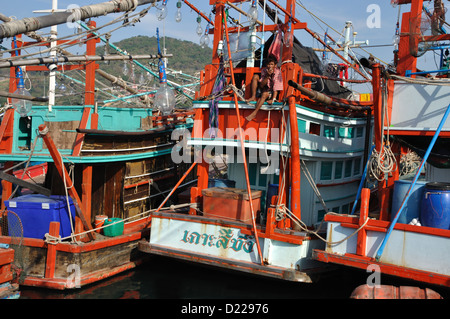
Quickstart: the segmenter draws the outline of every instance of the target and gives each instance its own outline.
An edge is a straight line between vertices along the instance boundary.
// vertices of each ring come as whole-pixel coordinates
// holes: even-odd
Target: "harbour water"
[[[191,263],[165,257],[151,255],[146,262],[137,268],[103,281],[85,287],[79,290],[57,291],[44,289],[21,287],[21,299],[122,299],[185,300],[189,299],[202,300],[272,300],[276,301],[294,299],[341,299],[348,299],[354,289],[361,284],[365,284],[370,274],[362,270],[346,268],[340,268],[323,276],[315,283],[297,283],[268,278]],[[417,283],[381,275],[381,284],[386,284],[398,286],[411,286]],[[432,288],[446,298],[450,298],[450,290],[436,288]]]

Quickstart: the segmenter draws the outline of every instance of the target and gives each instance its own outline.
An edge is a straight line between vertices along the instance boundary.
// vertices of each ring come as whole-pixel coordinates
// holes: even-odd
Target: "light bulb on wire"
[[[257,22],[258,18],[258,11],[256,5],[256,0],[253,0],[252,4],[248,12],[247,13],[250,24],[254,24]]]
[[[197,23],[196,34],[197,32],[198,36],[201,36],[203,32],[203,30],[201,26],[201,21],[202,19],[200,15],[197,18]]]
[[[123,70],[122,71],[125,76],[127,76],[129,71],[128,67],[127,62],[128,61],[124,60]]]
[[[13,108],[19,113],[21,117],[26,117],[31,110],[32,106],[32,102],[29,100],[20,99],[12,98],[11,103],[12,101]],[[19,83],[18,81],[17,90],[13,93],[20,95],[27,96],[31,97],[31,94],[25,89],[22,70],[19,66],[17,69],[16,78],[17,76]]]
[[[59,90],[63,91],[64,93],[66,90],[66,86],[64,82],[64,79],[61,79],[61,83],[59,85]]]
[[[176,100],[175,95],[172,88],[167,85],[167,79],[165,67],[163,60],[160,57],[159,62],[159,70],[160,86],[157,91],[154,98],[154,104],[157,109],[163,114],[161,115],[167,115],[171,113],[174,108],[176,104]],[[159,55],[161,53],[159,37],[159,30],[157,27],[157,33],[158,51]]]
[[[203,48],[207,46],[208,46],[210,40],[209,37],[209,23],[208,23],[205,29],[205,31],[203,35],[200,39],[200,46]],[[210,19],[211,21],[211,17],[210,15]]]
[[[163,1],[161,8],[158,8],[158,11],[156,15],[158,20],[160,21],[166,18],[167,14],[167,12],[166,1]]]
[[[208,28],[205,32],[205,33],[200,39],[200,46],[203,48],[207,46],[208,46],[209,42],[210,38],[209,40],[208,30]]]
[[[181,7],[181,1],[179,0],[177,3],[177,11],[175,17],[176,22],[181,22],[182,18]]]
[[[289,48],[293,40],[293,35],[291,31],[291,22],[289,22],[288,29],[286,31],[284,35],[284,45]]]

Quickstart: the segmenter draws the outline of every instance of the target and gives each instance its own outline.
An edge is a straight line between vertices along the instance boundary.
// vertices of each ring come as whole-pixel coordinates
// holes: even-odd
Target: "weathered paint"
[[[239,229],[219,225],[198,223],[178,220],[174,220],[169,218],[157,218],[153,217],[151,231],[150,244],[155,244],[182,250],[208,254],[215,256],[220,256],[250,262],[260,262],[256,250],[254,237],[242,234]]]
[[[172,251],[178,251],[193,255],[199,254],[218,257],[226,261],[236,261],[260,264],[254,236],[249,235],[249,231],[232,225],[214,223],[213,219],[202,218],[198,221],[190,220],[183,220],[182,216],[176,216],[162,213],[162,217],[153,216],[152,221],[151,235],[149,244],[167,248]],[[305,238],[301,244],[294,244],[264,237],[261,232],[260,243],[264,261],[266,265],[292,270],[307,271],[325,266],[311,259],[312,250],[321,248],[325,245],[319,240],[310,240]]]

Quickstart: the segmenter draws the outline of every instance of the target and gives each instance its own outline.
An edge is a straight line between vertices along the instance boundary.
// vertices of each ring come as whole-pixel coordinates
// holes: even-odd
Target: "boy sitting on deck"
[[[266,66],[262,68],[261,73],[261,78],[258,73],[253,76],[251,84],[251,97],[245,102],[257,101],[256,106],[254,111],[249,115],[245,118],[249,121],[253,120],[256,116],[263,103],[267,101],[269,105],[273,104],[273,103],[277,97],[279,91],[283,90],[283,81],[281,71],[277,66],[277,58],[273,55],[269,55],[266,61]],[[256,100],[258,88],[261,93],[261,95],[258,100]]]

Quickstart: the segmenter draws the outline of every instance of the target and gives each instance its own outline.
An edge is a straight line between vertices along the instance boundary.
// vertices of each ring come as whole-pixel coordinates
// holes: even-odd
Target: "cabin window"
[[[249,179],[250,184],[252,185],[256,185],[257,171],[257,164],[253,163],[252,163],[248,165]]]
[[[354,138],[355,134],[355,128],[353,127],[348,127],[347,130],[347,137],[350,138]]]
[[[356,158],[355,160],[353,172],[354,175],[359,175],[361,171],[361,158]]]
[[[19,117],[19,125],[18,127],[19,129],[17,133],[17,147],[21,150],[30,150],[31,146],[31,118],[27,116],[23,117]]]
[[[338,130],[338,137],[341,138],[353,138],[355,134],[355,129],[352,127],[340,127]]]
[[[364,133],[364,127],[360,127],[362,126],[356,128],[356,137],[359,138],[357,137],[362,137]]]
[[[321,168],[320,179],[323,180],[331,180],[332,176],[333,161],[322,161],[321,164]]]
[[[320,124],[316,123],[310,122],[309,131],[310,134],[319,135],[320,135]]]
[[[341,212],[340,211],[340,207],[333,207],[332,212],[337,213]]]
[[[324,210],[319,210],[318,213],[317,218],[317,222],[319,222],[323,220],[326,213],[326,211]]]
[[[297,119],[298,125],[298,131],[301,133],[306,133],[306,121],[299,119]]]
[[[334,179],[340,179],[342,178],[342,174],[343,166],[344,162],[342,161],[336,161],[335,166]]]
[[[259,178],[258,185],[261,187],[265,187],[267,184],[267,178],[268,174],[259,174]]]
[[[348,160],[346,161],[345,162],[345,169],[344,176],[345,178],[350,177],[351,177],[352,171],[352,160]]]
[[[329,126],[325,125],[324,128],[323,136],[324,135],[326,137],[330,138],[334,138],[335,136],[335,127],[333,126]]]

